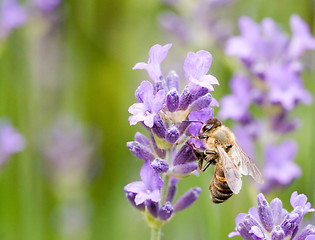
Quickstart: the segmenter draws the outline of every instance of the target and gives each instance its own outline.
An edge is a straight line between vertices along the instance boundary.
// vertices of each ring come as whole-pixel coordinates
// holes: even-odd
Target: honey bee
[[[242,175],[249,175],[257,182],[261,184],[264,182],[263,177],[256,165],[237,143],[234,134],[228,127],[224,126],[220,120],[214,118],[204,123],[201,129],[200,134],[196,139],[202,139],[204,142],[205,148],[196,148],[193,144],[192,146],[195,157],[199,160],[198,164],[199,170],[203,172],[211,165],[216,165],[215,173],[209,188],[211,194],[211,198],[214,203],[221,203],[230,198],[233,194],[237,194],[240,192],[242,185],[242,181],[241,179]]]

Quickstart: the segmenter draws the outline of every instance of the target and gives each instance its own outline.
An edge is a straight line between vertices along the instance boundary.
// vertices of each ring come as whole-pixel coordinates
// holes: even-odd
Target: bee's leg
[[[199,166],[200,171],[204,172],[211,164],[210,160],[209,162],[208,160],[204,166]]]
[[[203,168],[203,160],[205,159],[201,158],[200,158],[198,162],[198,168],[201,172]]]
[[[205,150],[204,153],[206,155],[206,159],[207,161],[205,165],[201,170],[203,173],[211,164],[215,163],[216,160],[218,156],[216,152],[209,150]]]
[[[197,139],[207,139],[209,137],[206,135],[201,135],[197,136]]]
[[[195,157],[199,160],[199,159],[204,158],[206,157],[205,153],[205,149],[201,148],[195,148],[194,150],[193,148],[193,153]]]

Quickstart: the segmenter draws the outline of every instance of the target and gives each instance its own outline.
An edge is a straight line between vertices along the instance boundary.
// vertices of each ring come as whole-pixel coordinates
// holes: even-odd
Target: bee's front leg
[[[195,148],[194,150],[193,148],[194,154],[198,160],[199,160],[198,165],[199,170],[203,172],[213,163],[214,163],[217,158],[217,153],[214,151],[208,150],[201,148]],[[206,163],[203,167],[203,162],[205,159]]]
[[[199,169],[203,172],[212,164],[215,164],[217,157],[218,159],[218,154],[214,151],[209,150],[205,150],[204,153],[206,156],[205,161],[206,159],[206,163],[201,169],[199,165]]]

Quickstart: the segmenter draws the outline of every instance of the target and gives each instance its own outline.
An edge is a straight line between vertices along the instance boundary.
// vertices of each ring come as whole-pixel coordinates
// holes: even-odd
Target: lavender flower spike
[[[289,54],[290,54],[292,58],[297,58],[303,55],[304,51],[310,49],[315,49],[315,39],[311,34],[311,32],[308,25],[297,15],[292,15],[290,18],[290,24],[293,35],[290,43],[289,50]]]
[[[200,51],[196,53],[189,53],[185,61],[184,68],[188,83],[180,88],[180,78],[174,70],[170,71],[166,78],[163,77],[160,65],[165,58],[172,44],[168,44],[164,46],[156,45],[150,49],[148,63],[137,63],[133,69],[145,69],[153,82],[143,81],[137,89],[135,95],[138,102],[129,107],[128,111],[132,114],[129,118],[130,126],[142,122],[152,139],[147,139],[143,134],[137,133],[134,141],[126,143],[132,154],[145,161],[140,173],[141,181],[132,182],[125,186],[126,197],[137,209],[144,210],[145,220],[152,229],[152,236],[156,237],[157,230],[159,231],[163,224],[170,220],[175,213],[188,207],[198,199],[201,189],[196,187],[189,190],[174,203],[178,180],[192,175],[198,169],[198,165],[191,146],[186,143],[192,137],[192,132],[198,135],[201,125],[198,121],[205,121],[213,117],[213,107],[218,105],[215,99],[210,95],[209,90],[213,90],[212,84],[218,83],[215,77],[207,75],[212,59],[211,53],[204,51]],[[197,125],[193,126],[192,119],[197,119]]]
[[[243,239],[248,240],[264,239],[267,240],[279,240],[290,239],[305,240],[307,236],[311,236],[314,232],[315,226],[309,225],[299,233],[298,232],[304,213],[315,211],[313,210],[307,201],[307,197],[303,194],[298,195],[295,191],[291,197],[291,203],[294,209],[289,213],[286,209],[282,209],[282,204],[281,200],[277,199],[272,200],[270,206],[261,192],[257,197],[258,205],[258,209],[254,208],[254,207],[250,209],[247,215],[244,213],[240,213],[236,218],[236,231],[229,234],[229,238],[240,235]]]
[[[161,62],[165,59],[167,55],[169,50],[172,46],[172,44],[167,44],[163,46],[157,44],[150,48],[149,55],[148,63],[140,62],[136,64],[133,68],[133,70],[138,69],[142,69],[146,70],[149,76],[153,82],[158,82],[162,80],[162,74],[160,66]]]
[[[160,190],[163,186],[163,182],[158,174],[151,166],[150,162],[146,161],[141,169],[140,173],[141,181],[132,182],[125,186],[124,190],[126,193],[131,192],[136,194],[135,199],[135,205],[139,205],[143,203],[147,200],[150,200],[154,202],[158,202],[161,200],[160,191]]]

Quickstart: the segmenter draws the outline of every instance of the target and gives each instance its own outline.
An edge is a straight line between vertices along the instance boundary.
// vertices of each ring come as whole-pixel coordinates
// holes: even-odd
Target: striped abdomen
[[[221,203],[225,201],[233,195],[233,193],[230,189],[226,181],[224,174],[223,168],[221,164],[217,162],[216,166],[215,173],[209,188],[210,189],[212,201],[215,203]]]

